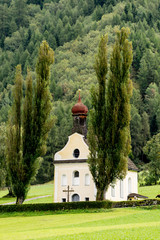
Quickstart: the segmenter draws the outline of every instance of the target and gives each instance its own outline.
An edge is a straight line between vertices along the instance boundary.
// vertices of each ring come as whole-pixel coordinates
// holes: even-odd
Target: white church
[[[56,153],[54,157],[54,202],[61,202],[84,201],[96,201],[96,188],[90,172],[89,167],[87,161],[89,154],[89,149],[86,138],[87,132],[86,120],[88,109],[81,101],[80,94],[79,95],[78,103],[74,105],[72,109],[73,123],[73,134],[68,137],[68,141],[64,148]],[[110,185],[106,193],[105,198],[112,201],[120,201],[127,200],[128,195],[131,193],[138,193],[138,186],[137,173],[138,169],[132,161],[128,158],[128,170],[126,176],[123,180],[117,180],[115,183]]]

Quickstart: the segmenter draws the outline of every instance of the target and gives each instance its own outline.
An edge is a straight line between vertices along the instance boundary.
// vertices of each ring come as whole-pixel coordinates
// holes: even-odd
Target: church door
[[[74,194],[73,196],[72,194],[72,202],[75,202],[80,201],[80,198],[78,194]]]

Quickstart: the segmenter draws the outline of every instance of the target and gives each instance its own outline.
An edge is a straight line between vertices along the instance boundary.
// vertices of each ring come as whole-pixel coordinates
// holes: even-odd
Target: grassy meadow
[[[49,197],[41,198],[24,202],[24,204],[31,203],[52,203],[53,201],[53,182],[50,182],[50,183],[39,185],[31,186],[31,187],[28,193],[27,198],[28,199],[29,199],[37,197],[45,196],[50,195]],[[16,198],[7,198],[3,197],[8,193],[8,190],[5,189],[0,191],[0,204],[12,202],[16,201]]]
[[[39,240],[64,239],[72,239],[76,240],[83,239],[95,239],[99,240],[104,239],[110,240],[125,239],[131,240],[132,239],[160,239],[160,207],[155,207],[153,208],[140,208],[112,209],[108,210],[102,209],[98,210],[78,211],[65,212],[62,214],[61,212],[53,213],[33,213],[27,214],[23,213],[12,214],[10,213],[8,217],[5,213],[0,215],[0,239],[3,240],[9,239],[14,240],[31,240],[35,239]]]
[[[102,240],[100,239],[115,240],[150,239],[160,239],[160,206],[155,206],[151,207],[113,209],[76,210],[68,211],[46,212],[16,213],[0,213],[0,239],[19,240],[35,240],[70,239],[74,240],[85,239],[93,239]],[[26,202],[26,203],[53,202],[53,183],[49,183],[42,185],[32,186],[28,194],[27,198],[31,198],[41,196],[51,195],[50,197],[38,199]],[[150,198],[154,198],[160,191],[160,186],[143,187],[139,187],[139,193],[147,196]],[[15,198],[1,198],[8,193],[6,190],[0,190],[0,203],[15,201]]]
[[[139,186],[138,193],[143,195],[145,196],[149,196],[147,197],[151,199],[155,198],[159,193],[160,195],[160,185],[155,185],[151,186],[144,186],[140,187]]]

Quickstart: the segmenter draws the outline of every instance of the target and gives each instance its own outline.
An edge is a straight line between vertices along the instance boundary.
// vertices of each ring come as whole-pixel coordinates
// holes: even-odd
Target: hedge
[[[144,199],[146,200],[128,201],[112,202],[112,208],[117,208],[132,207],[145,206],[160,205],[160,200],[154,199]]]
[[[108,201],[92,201],[88,202],[84,201],[86,202],[82,202],[56,203],[45,203],[33,204],[11,205],[0,205],[0,212],[24,212],[43,211],[54,211],[63,210],[82,209],[86,209],[105,208],[111,208],[112,204],[112,202]]]
[[[128,201],[112,202],[107,200],[105,201],[101,201],[79,202],[59,203],[43,203],[35,204],[9,205],[0,205],[0,212],[25,212],[44,211],[59,211],[77,209],[95,209],[102,208],[106,209],[113,208],[135,207],[139,206],[143,206],[160,205],[160,200],[154,199],[148,199],[146,200]]]

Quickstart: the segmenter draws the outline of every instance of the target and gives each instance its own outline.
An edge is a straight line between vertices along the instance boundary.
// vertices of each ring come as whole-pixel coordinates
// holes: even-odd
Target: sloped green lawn
[[[151,199],[155,198],[159,193],[160,195],[160,185],[154,185],[152,186],[147,186],[139,187],[138,191],[140,195],[141,194],[145,196],[149,196],[147,197]]]
[[[51,181],[50,183],[39,185],[31,186],[31,187],[28,193],[27,199],[43,196],[50,195],[49,197],[41,198],[29,201],[24,203],[52,203],[53,201],[53,191],[54,193],[53,184]],[[12,202],[16,201],[16,198],[6,198],[2,197],[4,196],[9,192],[6,190],[1,190],[0,193],[0,204]]]
[[[156,207],[152,208],[133,208],[105,210],[91,210],[87,212],[83,212],[75,211],[67,213],[61,214],[50,213],[48,216],[45,212],[43,213],[37,213],[29,215],[15,214],[10,214],[8,218],[6,214],[0,216],[0,239],[3,240],[9,239],[14,240],[29,240],[38,239],[43,240],[60,239],[72,239],[76,240],[83,239],[95,239],[99,240],[103,239],[112,240],[116,240],[147,239],[160,239],[160,207]]]

